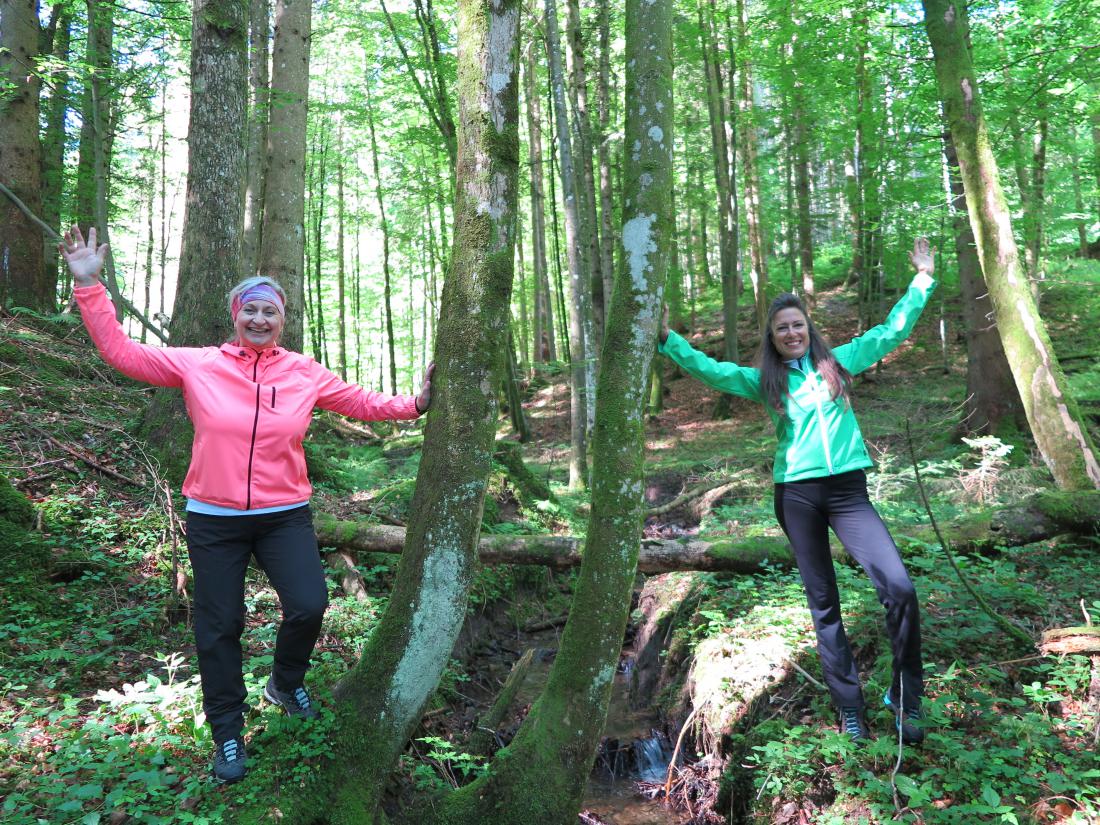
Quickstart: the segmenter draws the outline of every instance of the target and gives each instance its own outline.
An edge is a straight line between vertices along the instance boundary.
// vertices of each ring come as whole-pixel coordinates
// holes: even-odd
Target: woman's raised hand
[[[416,397],[415,403],[417,411],[423,414],[429,409],[431,402],[431,378],[436,366],[432,361],[427,367],[424,376],[420,393]]]
[[[74,225],[63,235],[63,243],[58,243],[58,249],[70,269],[76,286],[90,286],[96,284],[105,264],[108,244],[96,245],[96,230],[94,226],[90,228],[88,238],[86,242],[78,226]]]
[[[918,272],[924,272],[930,275],[934,273],[934,261],[936,250],[930,247],[927,237],[918,237],[915,242],[913,251],[909,255],[909,260]]]

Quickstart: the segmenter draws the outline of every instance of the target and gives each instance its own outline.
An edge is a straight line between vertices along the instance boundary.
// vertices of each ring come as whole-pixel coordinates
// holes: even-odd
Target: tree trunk
[[[815,302],[813,232],[811,213],[810,135],[812,134],[811,113],[806,94],[804,80],[799,76],[791,76],[793,158],[797,217],[799,257],[801,276],[801,291],[803,299],[812,307]],[[790,20],[792,31],[790,60],[795,66],[802,65],[801,44],[802,28],[794,7],[790,7]]]
[[[3,0],[0,4],[0,86],[2,90],[0,120],[0,180],[35,214],[41,213],[41,148],[39,138],[39,78],[27,67],[33,67],[37,59],[39,46],[38,0]],[[56,278],[52,283],[46,278],[40,230],[22,211],[6,198],[0,200],[0,302],[51,313],[56,307]]]
[[[64,4],[56,4],[57,16],[52,44],[52,54],[58,68],[50,74],[54,90],[49,95],[45,118],[45,129],[41,143],[42,191],[41,217],[53,229],[60,231],[62,193],[64,178],[64,155],[66,139],[65,121],[69,106],[69,71],[72,13]],[[43,279],[57,289],[59,256],[52,238],[46,237],[43,241]]]
[[[998,434],[1002,420],[1010,421],[1022,428],[1027,427],[1018,392],[993,317],[993,310],[981,268],[967,211],[965,194],[958,168],[958,162],[950,134],[944,132],[944,151],[950,185],[956,258],[962,296],[964,323],[967,346],[967,396],[962,427],[967,433]]]
[[[505,355],[505,362],[502,377],[509,417],[514,431],[520,442],[526,442],[530,440],[531,434],[522,404],[522,399],[519,389],[514,340],[510,323],[509,325]]]
[[[706,80],[708,118],[710,124],[714,179],[718,202],[719,232],[719,261],[722,292],[722,305],[724,337],[723,360],[734,362],[738,361],[737,320],[740,285],[738,274],[738,242],[736,180],[736,152],[731,150],[726,125],[729,113],[723,92],[717,37],[715,27],[713,0],[706,4],[701,0],[697,9]],[[717,419],[729,416],[729,396],[719,393],[711,416]],[[704,229],[702,261],[704,269],[709,271],[706,265],[706,242]]]
[[[260,245],[259,269],[279,282],[287,293],[288,307],[296,310],[288,313],[281,343],[289,349],[300,351],[303,346],[303,333],[305,221],[304,206],[306,130],[306,111],[308,96],[311,26],[311,0],[275,0],[274,31],[270,98],[271,102],[267,140],[267,174]]]
[[[547,267],[544,203],[541,125],[541,118],[534,55],[535,41],[531,41],[525,51],[526,58],[524,69],[526,116],[528,131],[528,154],[530,166],[531,226],[533,270],[534,274],[534,329],[535,349],[534,362],[539,363],[556,360],[556,355],[552,303],[550,294]]]
[[[610,303],[611,281],[610,273],[602,274],[596,203],[595,176],[592,159],[591,130],[587,102],[587,71],[580,17],[580,0],[566,0],[567,12],[567,33],[570,81],[569,86],[572,117],[575,180],[579,198],[578,211],[582,250],[590,282],[592,326],[593,334],[591,347],[594,353],[599,353],[605,317],[605,309]]]
[[[81,102],[81,127],[75,198],[74,221],[81,226],[90,226],[96,222],[95,129],[96,118],[94,89],[97,85],[102,89],[101,78],[110,78],[113,68],[113,53],[114,13],[112,5],[101,0],[87,0],[86,74]],[[110,101],[99,94],[99,116],[105,125],[113,121]],[[111,154],[108,136],[103,135],[107,152],[107,168],[109,171]]]
[[[1022,276],[1009,216],[984,121],[975,74],[966,43],[965,9],[959,9],[953,0],[923,0],[925,23],[934,54],[937,79],[948,125],[958,157],[972,227],[1002,342],[1035,440],[1058,485],[1067,490],[1100,487],[1100,461],[1067,384],[1028,286]]]
[[[246,149],[246,180],[242,272],[250,276],[258,271],[265,193],[270,89],[269,82],[270,0],[249,0],[249,83],[251,91]]]
[[[518,145],[518,5],[504,0],[461,0],[458,6],[459,141],[454,255],[445,286],[434,361],[438,364],[404,552],[391,599],[360,660],[336,689],[339,722],[334,749],[336,757],[316,773],[308,788],[276,802],[286,822],[371,823],[387,780],[446,664],[465,617],[497,421],[496,386],[502,364],[513,274]],[[271,800],[256,803],[266,813]]]
[[[609,139],[611,98],[610,77],[610,2],[597,2],[597,21],[599,44],[598,82],[597,89],[598,129],[595,139],[597,147],[600,211],[599,250],[600,269],[604,282],[605,305],[610,305],[612,286],[614,282],[614,206]]]
[[[214,346],[232,338],[233,326],[225,305],[226,294],[240,278],[239,267],[243,226],[243,188],[247,102],[247,13],[241,4],[220,5],[212,0],[196,0],[193,13],[191,51],[191,85],[205,91],[191,96],[189,128],[187,188],[182,247],[170,334],[172,346]],[[169,472],[182,477],[190,451],[191,427],[179,392],[170,388],[158,390],[146,415],[144,427],[151,443],[161,444]]]
[[[1078,237],[1078,254],[1083,259],[1088,257],[1088,238],[1085,219],[1086,215],[1081,183],[1080,161],[1077,126],[1075,123],[1071,128],[1070,142],[1071,150],[1069,161],[1072,172],[1072,177],[1074,197],[1074,210],[1077,216],[1074,222]]]
[[[763,330],[766,320],[768,305],[766,290],[768,277],[763,220],[763,207],[757,160],[757,144],[753,97],[752,68],[747,56],[749,48],[745,4],[745,0],[737,0],[738,29],[739,79],[738,89],[739,133],[738,149],[740,153],[747,226],[749,237],[751,272],[758,329]]]
[[[603,729],[630,605],[642,521],[644,388],[653,353],[674,223],[671,206],[673,133],[672,66],[672,3],[667,0],[628,0],[626,8],[626,91],[625,153],[622,243],[625,260],[616,281],[605,333],[604,356],[601,360],[597,422],[593,444],[594,463],[592,505],[585,552],[568,621],[545,688],[510,745],[493,762],[491,772],[423,812],[428,822],[467,823],[500,821],[502,811],[512,823],[567,823],[575,819]]]
[[[342,123],[338,126],[337,139],[337,234],[338,332],[338,363],[340,376],[344,381],[348,381],[347,356],[347,315],[345,261],[345,228],[344,183]]]
[[[585,256],[581,226],[580,184],[575,175],[565,97],[565,83],[561,62],[561,53],[555,0],[546,0],[545,15],[559,154],[559,167],[563,192],[567,254],[570,272],[569,333],[571,369],[571,445],[569,467],[569,485],[571,489],[583,489],[588,483],[587,441],[592,422],[590,409],[594,411],[595,387],[593,341],[594,343],[590,282],[584,266]]]
[[[389,361],[390,393],[397,394],[395,350],[392,308],[391,304],[392,290],[392,278],[390,262],[390,234],[385,209],[376,135],[374,114],[369,87],[370,78],[364,86],[366,97],[366,108],[371,146],[372,165],[375,181],[375,189],[383,238],[384,312],[386,343]]]

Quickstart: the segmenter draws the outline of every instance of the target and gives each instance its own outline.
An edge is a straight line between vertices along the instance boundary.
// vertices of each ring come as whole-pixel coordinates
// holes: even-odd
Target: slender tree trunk
[[[38,0],[3,0],[0,4],[0,87],[3,91],[3,110],[0,114],[0,180],[35,214],[41,213],[41,149],[39,137],[39,78],[29,68],[34,66],[39,50]],[[39,228],[8,198],[0,196],[0,302],[50,312],[56,308],[56,279],[52,282],[47,278],[43,260],[43,247]]]
[[[75,199],[74,221],[81,226],[88,226],[96,223],[95,128],[96,123],[94,88],[98,85],[102,87],[101,78],[110,78],[113,67],[113,43],[114,21],[113,6],[100,0],[86,0],[87,20],[86,63],[89,71],[84,80],[81,108],[81,126]],[[105,124],[111,122],[110,101],[99,94],[99,116]],[[110,153],[108,148],[108,171],[110,167]]]
[[[153,252],[155,243],[154,222],[154,215],[157,189],[156,182],[156,146],[154,133],[150,129],[148,153],[143,160],[147,200],[146,199],[146,252],[144,274],[144,291],[143,312],[146,317],[150,317],[151,303],[152,298],[151,294],[153,274]],[[141,342],[146,343],[148,329],[142,324],[141,329]]]
[[[243,227],[243,188],[247,99],[247,10],[240,4],[217,5],[214,0],[195,0],[191,38],[191,82],[205,93],[191,96],[189,129],[187,190],[182,247],[170,337],[173,346],[205,346],[230,340],[233,329],[224,298],[240,277],[239,267]],[[145,428],[150,441],[161,445],[170,472],[181,475],[190,451],[187,445],[192,430],[177,390],[159,389],[146,415]]]
[[[575,180],[579,198],[578,213],[582,247],[586,270],[590,278],[593,338],[592,351],[598,354],[603,332],[605,308],[610,302],[611,278],[601,272],[601,252],[596,205],[596,184],[592,156],[592,141],[587,99],[587,71],[580,17],[580,0],[566,0],[568,55],[570,64],[569,85],[572,117]]]
[[[61,205],[64,177],[64,155],[66,139],[65,121],[69,107],[69,71],[72,13],[65,5],[60,3],[55,5],[56,18],[54,35],[52,39],[52,54],[57,68],[51,73],[53,89],[48,98],[45,117],[45,129],[41,142],[42,194],[41,217],[45,223],[56,230],[61,230]],[[44,280],[57,288],[59,257],[53,240],[46,236],[43,241]]]
[[[1088,238],[1085,221],[1086,209],[1082,193],[1077,125],[1075,123],[1071,130],[1070,143],[1071,148],[1070,159],[1074,196],[1074,210],[1078,217],[1074,221],[1078,237],[1079,257],[1088,258]]]
[[[561,54],[555,0],[546,0],[545,17],[559,152],[559,161],[565,216],[566,242],[570,274],[569,333],[571,369],[571,441],[569,483],[570,489],[581,489],[587,485],[587,440],[591,425],[590,408],[594,410],[594,357],[592,346],[594,342],[590,282],[584,267],[585,257],[581,227],[579,185],[574,170],[565,95],[565,82],[561,64]]]
[[[249,67],[250,103],[246,150],[247,161],[242,271],[249,274],[257,272],[262,231],[266,174],[270,88],[269,82],[270,0],[249,0]]]
[[[342,127],[342,123],[338,126],[337,139],[337,199],[338,221],[337,229],[338,319],[338,333],[339,337],[338,348],[339,358],[338,362],[340,375],[344,382],[348,380],[347,359],[347,326],[346,322],[347,310],[345,278],[345,199],[344,181]]]
[[[752,68],[747,56],[749,48],[745,4],[744,0],[737,0],[736,6],[738,18],[738,50],[739,60],[738,73],[739,149],[740,153],[751,266],[751,276],[758,329],[762,330],[766,321],[767,307],[767,266],[760,181],[757,165],[757,144],[753,97]]]
[[[454,258],[446,279],[434,361],[437,366],[405,548],[391,598],[358,663],[336,689],[337,733],[333,747],[337,757],[315,772],[314,781],[278,804],[285,822],[372,823],[385,785],[447,663],[465,617],[497,424],[497,383],[503,363],[513,270],[518,167],[518,4],[504,0],[460,0],[458,7],[459,144],[456,193]],[[271,799],[257,802],[258,810],[267,812]]]
[[[672,3],[667,0],[628,0],[626,10],[626,146],[639,148],[625,153],[622,244],[625,261],[616,282],[607,323],[599,386],[599,409],[593,443],[594,467],[592,505],[583,560],[568,621],[545,688],[510,745],[494,759],[489,773],[424,811],[425,822],[469,825],[476,822],[568,823],[574,822],[603,730],[630,605],[642,521],[644,388],[655,348],[654,341],[660,314],[662,283],[668,267],[674,223],[670,195],[672,188]]]
[[[1045,278],[1042,260],[1046,167],[1046,154],[1048,123],[1048,114],[1045,93],[1040,92],[1036,102],[1037,116],[1036,129],[1032,139],[1031,170],[1030,216],[1025,256],[1027,260],[1026,269],[1032,279],[1032,288],[1037,302],[1039,298],[1038,283]]]
[[[526,59],[524,69],[526,113],[528,132],[528,153],[530,168],[531,227],[534,280],[534,316],[535,362],[542,363],[556,360],[556,353],[552,303],[547,270],[545,215],[544,210],[545,199],[543,185],[544,177],[542,157],[541,117],[534,54],[534,47],[537,41],[532,40],[525,50]]]
[[[304,302],[305,275],[304,268],[305,231],[304,196],[305,181],[306,115],[309,81],[311,23],[311,0],[275,0],[274,30],[266,168],[267,173],[260,244],[260,269],[277,280],[287,292],[289,307],[302,307]],[[285,347],[295,350],[302,350],[304,322],[301,312],[290,312],[281,340]]]
[[[523,249],[523,234],[522,212],[517,216],[516,237],[516,261],[520,306],[519,347],[520,369],[524,370],[528,369],[530,363],[529,352],[529,342],[530,320],[528,311],[527,286]]]
[[[810,136],[813,132],[810,107],[806,96],[804,79],[800,76],[792,76],[792,116],[793,158],[797,212],[798,241],[802,297],[811,307],[815,302],[813,232],[811,213],[811,195]],[[803,65],[801,49],[801,27],[796,7],[790,7],[790,18],[792,29],[791,60],[794,65]]]
[[[313,310],[312,322],[316,329],[315,350],[315,360],[328,366],[329,358],[327,343],[322,285],[323,246],[325,209],[327,186],[328,133],[323,120],[319,125],[319,149],[316,153],[316,160],[311,159],[311,163],[315,163],[315,186],[313,226],[314,249],[312,263],[313,278],[309,278],[310,267],[306,269],[306,292],[310,287],[310,280],[315,291],[315,295],[311,302]]]
[[[605,286],[604,291],[605,305],[610,305],[612,287],[614,280],[614,204],[611,169],[611,155],[608,143],[610,124],[611,90],[610,85],[610,2],[597,2],[597,21],[599,44],[599,56],[597,94],[598,128],[595,138],[597,147],[600,211],[599,251],[600,269]]]
[[[372,165],[375,181],[375,192],[379,211],[383,240],[384,310],[386,343],[389,361],[390,393],[397,394],[397,388],[394,333],[391,302],[392,290],[392,279],[390,263],[390,235],[388,221],[386,216],[375,126],[375,120],[368,79],[364,87],[366,95],[366,107],[371,147]]]
[[[1100,461],[1066,382],[1031,294],[1023,278],[1009,216],[984,121],[975,73],[967,47],[965,8],[960,9],[953,0],[923,0],[925,24],[934,54],[936,75],[963,182],[969,215],[1002,342],[1035,440],[1059,487],[1072,490],[1100,487]]]
[[[519,389],[517,364],[514,337],[511,324],[509,323],[504,370],[502,376],[505,393],[505,398],[508,408],[509,419],[520,442],[530,441],[531,435],[527,419],[522,404],[522,397]]]

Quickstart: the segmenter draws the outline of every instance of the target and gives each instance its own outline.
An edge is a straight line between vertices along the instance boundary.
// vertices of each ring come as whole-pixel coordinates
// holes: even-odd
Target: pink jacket
[[[190,467],[183,485],[183,495],[210,504],[239,509],[256,509],[306,501],[311,493],[302,443],[316,406],[362,420],[413,419],[419,416],[413,396],[388,396],[346,383],[309,357],[277,347],[259,352],[234,344],[198,348],[145,346],[130,339],[115,319],[115,311],[102,283],[73,290],[86,326],[105,362],[130,377],[158,386],[181,387],[195,431]]]

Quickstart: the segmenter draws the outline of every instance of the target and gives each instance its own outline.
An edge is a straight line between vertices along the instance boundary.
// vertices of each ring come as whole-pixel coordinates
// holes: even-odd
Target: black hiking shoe
[[[870,732],[864,718],[863,708],[857,707],[841,707],[839,713],[839,731],[849,737],[853,742],[860,743],[871,741]]]
[[[906,744],[920,744],[925,739],[924,716],[920,706],[912,707],[907,706],[902,708],[892,700],[889,692],[884,695],[883,702],[894,713],[896,728],[901,732],[902,742]]]
[[[237,738],[229,739],[216,746],[213,760],[212,771],[217,782],[225,784],[233,784],[243,779],[247,770],[247,756],[242,738]]]
[[[300,686],[291,691],[284,691],[277,688],[274,682],[274,677],[270,676],[264,688],[264,697],[267,701],[284,709],[288,715],[304,719],[316,719],[319,715],[319,711],[312,703],[306,689]]]

